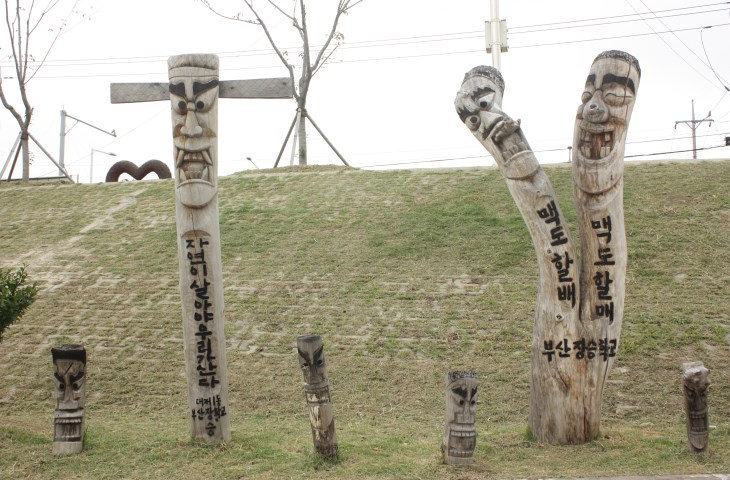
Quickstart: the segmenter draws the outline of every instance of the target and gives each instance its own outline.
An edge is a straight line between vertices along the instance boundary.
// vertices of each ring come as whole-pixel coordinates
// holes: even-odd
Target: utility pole
[[[711,114],[711,110],[708,114],[704,119],[700,120],[695,120],[694,100],[692,100],[692,119],[690,120],[675,121],[675,131],[677,124],[682,123],[686,124],[692,131],[693,159],[697,159],[696,148],[696,130],[701,123],[708,121],[710,127],[713,120],[709,118]]]
[[[65,174],[65,140],[66,134],[72,129],[66,130],[66,116],[76,121],[77,123],[81,123],[98,130],[111,136],[116,137],[115,129],[109,132],[101,128],[79,119],[68,114],[65,110],[61,110],[60,144],[59,147],[59,175]],[[92,152],[92,162],[93,160],[93,150]],[[74,124],[71,128],[73,128]]]
[[[500,54],[507,52],[508,48],[507,39],[507,31],[506,20],[500,20],[499,15],[499,0],[490,0],[490,13],[491,20],[485,23],[486,48],[487,52],[492,54],[492,66],[501,72],[501,59]]]

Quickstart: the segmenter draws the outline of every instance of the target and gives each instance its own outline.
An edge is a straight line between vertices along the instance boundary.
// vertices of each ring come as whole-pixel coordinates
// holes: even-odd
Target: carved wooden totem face
[[[219,93],[218,60],[214,55],[191,55],[172,56],[168,61],[170,98],[172,106],[172,115],[177,194],[183,204],[192,208],[200,208],[210,202],[217,192],[217,101]]]
[[[501,109],[502,97],[504,89],[504,82],[498,70],[488,66],[480,66],[474,68],[466,74],[460,90],[457,94],[455,105],[458,115],[468,128],[482,141],[488,138],[497,124],[508,117]]]
[[[83,434],[83,420],[85,401],[85,381],[86,353],[84,347],[77,345],[64,345],[52,348],[52,354],[54,366],[54,377],[56,381],[56,394],[57,404],[56,408],[54,441],[69,442],[80,442]]]
[[[639,84],[640,72],[638,61],[628,53],[617,51],[607,51],[597,56],[591,67],[581,99],[582,102],[577,112],[574,145],[577,149],[577,161],[609,161],[614,157],[623,157],[623,148],[627,129]]]
[[[446,395],[447,429],[447,442],[445,454],[453,459],[458,458],[471,459],[476,445],[476,430],[477,374],[473,371],[463,371],[461,372],[450,372]],[[451,463],[460,463],[452,461]]]
[[[299,362],[306,384],[313,385],[319,384],[325,381],[327,377],[326,367],[323,348],[323,344],[311,352],[298,349]]]
[[[688,370],[683,377],[684,392],[687,421],[688,440],[692,451],[697,452],[703,452],[707,450],[709,435],[709,420],[707,400],[708,388],[710,384],[709,375],[709,370],[703,367],[699,367]]]

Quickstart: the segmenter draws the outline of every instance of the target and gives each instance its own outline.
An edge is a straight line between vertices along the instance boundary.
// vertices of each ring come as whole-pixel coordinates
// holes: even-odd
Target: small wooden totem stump
[[[707,453],[709,444],[709,420],[707,400],[708,388],[710,384],[709,370],[700,362],[683,363],[683,384],[684,400],[687,423],[687,431],[689,448],[692,453],[702,454]]]
[[[446,397],[445,430],[442,446],[443,463],[457,465],[463,465],[472,463],[476,442],[476,433],[477,373],[473,371],[449,371],[446,375]]]
[[[65,455],[81,453],[83,447],[84,425],[86,351],[82,345],[63,345],[51,349],[54,368],[54,376],[56,383],[56,408],[54,416],[54,438],[52,451],[53,455]]]
[[[338,454],[338,448],[334,418],[334,412],[329,393],[329,389],[322,337],[317,335],[304,335],[297,337],[297,345],[299,364],[303,374],[305,385],[305,395],[310,419],[314,449],[316,454],[326,459],[335,459]]]

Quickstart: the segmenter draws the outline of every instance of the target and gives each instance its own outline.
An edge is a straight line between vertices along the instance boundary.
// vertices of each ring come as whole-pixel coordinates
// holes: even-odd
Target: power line
[[[700,30],[700,38],[703,51],[707,60],[707,65],[711,70],[718,80],[722,84],[726,91],[730,91],[730,90],[726,84],[728,83],[722,79],[711,64],[704,42],[703,35],[705,29],[713,28],[709,26]]]
[[[549,26],[561,24],[566,24],[583,22],[597,20],[607,20],[620,18],[631,17],[639,15],[638,12],[634,14],[628,14],[612,16],[592,18],[593,19],[574,20],[562,22],[558,22],[512,27],[510,28],[513,29],[530,28],[544,26]],[[715,3],[688,7],[683,7],[671,9],[659,10],[656,12],[662,13],[669,12],[680,11],[698,8],[702,8],[720,5],[729,5],[729,1]]]
[[[561,45],[565,44],[580,43],[594,41],[609,40],[625,38],[631,38],[654,35],[659,35],[674,32],[681,32],[695,30],[700,30],[708,27],[688,27],[690,28],[678,29],[671,31],[666,31],[658,32],[654,31],[646,33],[631,34],[587,39],[577,39],[573,40],[538,44],[516,46],[512,46],[509,48],[526,48]],[[711,25],[710,27],[730,25],[730,23],[721,24]]]
[[[451,33],[361,41],[341,44],[340,50],[360,48],[367,48],[435,42],[480,38],[484,35],[482,31],[468,31]],[[47,60],[45,66],[88,66],[159,62],[166,61],[167,56],[137,56],[135,57],[120,57],[104,58]],[[513,31],[515,30],[540,26],[550,26],[589,22],[603,20],[640,16],[640,13],[550,23],[510,28],[510,33],[515,35],[562,29],[556,28],[523,32]],[[270,48],[263,49],[219,52],[218,56],[225,57],[265,56],[274,54]],[[681,11],[719,5],[730,5],[730,1],[711,4],[663,10],[656,11],[660,13]],[[590,27],[646,20],[642,18],[613,22],[597,23],[564,28],[571,28]],[[682,16],[722,11],[727,9],[716,9],[682,14]],[[295,51],[301,47],[294,46],[284,48]],[[656,16],[662,18],[681,16],[677,15]],[[657,32],[658,34],[674,32],[670,30],[664,32]]]
[[[510,33],[514,35],[551,31],[590,27],[611,25],[616,24],[624,24],[633,22],[646,21],[644,18],[638,18],[634,19],[628,19],[597,23],[593,23],[581,25],[564,26],[532,30],[521,32],[512,32],[510,28]],[[727,7],[720,9],[716,9],[697,12],[678,14],[659,16],[655,16],[656,19],[678,17],[684,17],[690,15],[709,13],[720,11],[727,11]],[[575,21],[578,22],[588,22],[592,20],[584,20],[582,21]],[[668,26],[662,22],[666,29]]]
[[[659,152],[644,154],[629,155],[625,155],[624,158],[631,158],[649,156],[663,155],[668,154],[694,152],[690,149],[688,150],[680,150],[663,152]],[[696,151],[708,150],[720,148],[727,148],[727,145],[718,145],[720,146],[705,147],[701,148],[697,148]]]
[[[415,160],[400,162],[386,163],[370,165],[362,165],[357,168],[374,168],[394,166],[435,163],[475,159],[494,159],[490,154],[486,153],[484,155],[480,155],[456,157],[452,157],[423,160]],[[624,158],[630,158],[680,153],[692,152],[694,150],[690,149],[688,150],[678,150],[630,155],[625,155]],[[532,150],[533,154],[546,153],[560,151],[565,151],[567,148],[555,148],[553,149]],[[694,151],[708,150],[727,147],[726,144],[717,146],[698,148]],[[626,144],[653,142],[656,141],[667,141],[672,139],[665,139],[663,140],[653,140],[630,142],[626,142]],[[690,137],[681,137],[684,138],[692,138]]]
[[[659,20],[659,21],[674,37],[702,63],[709,68],[711,68],[683,41],[679,37],[675,32],[668,28],[666,24],[645,4],[643,0],[639,0],[644,7]],[[712,84],[713,82],[711,81],[701,73],[693,66],[681,55],[659,34],[659,37],[666,46],[699,75]],[[642,17],[642,19],[651,30],[655,32],[652,26]],[[628,0],[625,0],[634,11],[637,11]],[[720,83],[724,86],[723,82]]]
[[[381,57],[362,59],[341,60],[337,62],[334,62],[330,65],[336,65],[340,63],[353,63],[398,60],[449,55],[469,54],[482,52],[482,49],[470,49],[470,50],[446,52],[417,54],[388,57]],[[513,49],[542,47],[598,41],[628,38],[632,38],[669,33],[667,30],[662,32],[653,32],[586,39],[578,39],[555,42],[526,45],[514,45],[510,47]],[[155,75],[159,75],[161,72],[145,72],[143,73],[120,73],[98,74],[64,75],[40,76],[35,78],[42,79],[81,78],[95,78],[129,76]],[[221,71],[255,70],[281,68],[281,64],[277,65],[259,66],[228,68],[222,68]],[[673,31],[678,32],[696,30],[700,30],[707,27],[692,27]],[[716,85],[690,65],[690,67],[716,87]],[[711,25],[709,27],[724,26],[730,25],[730,23]]]

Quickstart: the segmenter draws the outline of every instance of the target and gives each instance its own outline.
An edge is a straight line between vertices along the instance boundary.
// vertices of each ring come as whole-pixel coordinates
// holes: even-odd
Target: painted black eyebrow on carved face
[[[481,87],[477,89],[472,93],[472,97],[477,98],[482,96],[485,94],[493,93],[496,92],[492,89],[488,87]]]
[[[180,97],[185,98],[185,87],[184,83],[179,83],[175,84],[170,84],[169,86],[169,92]]]
[[[486,94],[496,93],[494,92],[496,91],[488,87],[480,87],[469,93],[474,102],[479,98]],[[466,107],[462,107],[458,109],[457,113],[461,120],[465,122],[467,118],[477,112],[475,112]],[[478,108],[482,107],[479,105],[474,105]]]
[[[452,389],[452,392],[456,394],[466,400],[468,392],[466,388],[462,387],[457,387]]]
[[[602,82],[602,84],[611,83],[616,83],[624,85],[628,88],[635,94],[635,87],[634,82],[628,77],[617,76],[609,73],[604,75]]]
[[[205,83],[195,82],[193,84],[193,95],[196,96],[203,92],[211,89],[219,85],[219,80],[215,79],[209,82]]]
[[[595,86],[595,81],[596,77],[595,74],[589,74],[586,80],[586,84],[590,84],[589,83]]]

